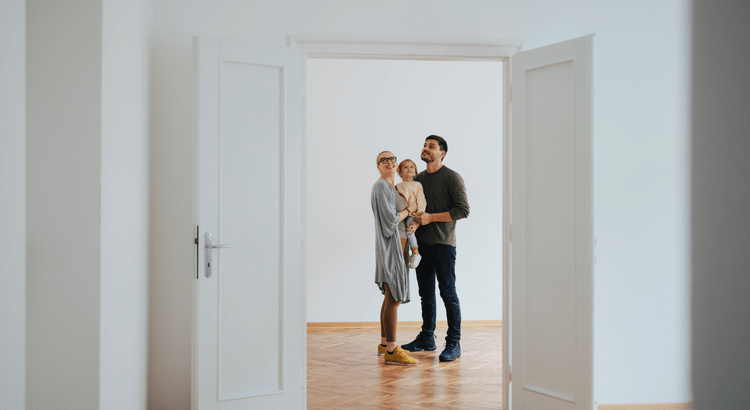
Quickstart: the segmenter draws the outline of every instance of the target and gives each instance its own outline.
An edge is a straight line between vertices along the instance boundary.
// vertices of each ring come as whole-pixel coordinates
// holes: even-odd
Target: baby
[[[417,212],[425,212],[426,201],[421,183],[412,180],[417,174],[416,164],[411,159],[405,159],[399,164],[398,173],[403,182],[396,185],[396,189],[405,200],[407,204],[407,209],[410,215],[405,218],[404,222],[407,227],[414,219],[411,214]],[[418,250],[417,240],[413,232],[407,234],[407,241],[412,253],[409,262],[409,268],[414,269],[418,266],[421,259]]]

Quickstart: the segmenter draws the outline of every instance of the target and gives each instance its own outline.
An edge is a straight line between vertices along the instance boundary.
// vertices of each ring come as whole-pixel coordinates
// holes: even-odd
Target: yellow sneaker
[[[385,352],[385,364],[398,365],[417,365],[417,360],[409,356],[408,353],[399,346],[398,345],[392,353]]]
[[[377,348],[378,353],[378,357],[379,356],[385,355],[387,351],[386,350],[386,346],[385,348],[382,344],[378,344],[378,350]]]

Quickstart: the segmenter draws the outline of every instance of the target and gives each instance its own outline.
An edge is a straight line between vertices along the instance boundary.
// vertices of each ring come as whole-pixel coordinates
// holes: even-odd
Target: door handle
[[[214,248],[230,248],[232,244],[212,245],[212,235],[210,231],[205,232],[205,277],[209,279],[212,275],[212,269],[211,265],[212,261],[212,254],[211,250]]]

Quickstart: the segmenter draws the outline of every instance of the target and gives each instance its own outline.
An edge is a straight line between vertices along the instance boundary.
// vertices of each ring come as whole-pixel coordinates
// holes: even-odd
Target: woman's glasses
[[[386,157],[380,158],[379,163],[380,164],[391,162],[396,163],[397,159],[395,156],[393,157]]]

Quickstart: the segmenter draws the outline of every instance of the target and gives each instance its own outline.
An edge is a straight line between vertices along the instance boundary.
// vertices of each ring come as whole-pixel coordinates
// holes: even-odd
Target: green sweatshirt
[[[431,174],[424,171],[415,176],[414,180],[422,184],[426,200],[426,212],[432,214],[436,213],[449,212],[452,222],[432,222],[417,229],[416,236],[419,242],[430,244],[443,244],[456,247],[455,231],[456,221],[465,218],[469,215],[469,205],[463,179],[458,173],[443,165],[439,170]]]

